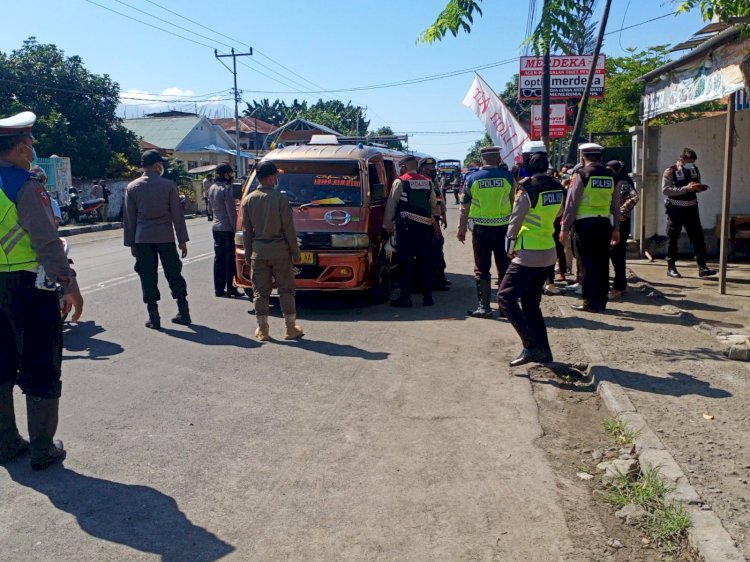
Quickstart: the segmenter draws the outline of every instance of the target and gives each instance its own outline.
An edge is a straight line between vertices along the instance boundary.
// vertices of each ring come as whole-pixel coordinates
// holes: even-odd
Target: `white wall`
[[[714,238],[718,217],[721,213],[725,149],[726,115],[705,118],[673,124],[657,128],[649,127],[648,176],[643,200],[646,204],[646,239],[655,235],[666,236],[666,216],[664,210],[664,197],[661,192],[661,181],[664,170],[675,162],[684,147],[690,147],[698,153],[697,165],[700,169],[702,182],[710,186],[708,191],[698,194],[702,224],[705,231],[709,250],[717,251],[717,242]],[[731,214],[750,214],[750,110],[736,112],[735,125],[736,130],[732,176]],[[681,248],[690,248],[681,242]]]

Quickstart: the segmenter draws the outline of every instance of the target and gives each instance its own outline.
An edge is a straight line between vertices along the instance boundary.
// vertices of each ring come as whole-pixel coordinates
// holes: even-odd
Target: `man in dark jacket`
[[[215,296],[241,297],[233,284],[233,280],[236,273],[234,236],[236,228],[237,215],[233,189],[233,170],[229,164],[222,164],[216,170],[216,180],[209,188],[208,197],[213,213],[213,232],[215,257],[213,269]]]

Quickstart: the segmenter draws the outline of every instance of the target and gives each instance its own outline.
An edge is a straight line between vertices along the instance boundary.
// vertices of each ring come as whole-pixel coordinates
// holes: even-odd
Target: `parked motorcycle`
[[[105,199],[101,198],[97,198],[81,201],[78,192],[76,188],[71,187],[69,190],[69,202],[65,205],[61,205],[61,222],[60,224],[64,226],[71,223],[90,222],[97,222],[101,214],[101,209],[105,203]]]

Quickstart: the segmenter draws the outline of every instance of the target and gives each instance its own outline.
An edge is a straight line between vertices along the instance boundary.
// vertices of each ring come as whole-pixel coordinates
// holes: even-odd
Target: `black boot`
[[[172,320],[172,322],[177,324],[184,325],[190,325],[192,322],[190,315],[188,303],[186,299],[182,298],[177,300],[178,308],[178,313]]]
[[[58,423],[59,399],[46,399],[26,395],[29,436],[30,434],[31,456],[30,462],[32,470],[42,470],[55,463],[61,462],[66,456],[62,441],[53,440]]]
[[[161,328],[159,311],[158,310],[158,305],[154,303],[155,304],[148,304],[147,307],[149,319],[144,325],[148,328],[158,330]]]
[[[25,440],[20,436],[16,425],[13,398],[13,384],[4,384],[0,386],[0,464],[10,461],[21,455],[29,450],[29,442]]]
[[[477,309],[473,311],[467,310],[467,315],[477,318],[492,318],[492,310],[490,305],[491,295],[491,286],[489,280],[477,280],[476,283],[477,293],[479,304]]]

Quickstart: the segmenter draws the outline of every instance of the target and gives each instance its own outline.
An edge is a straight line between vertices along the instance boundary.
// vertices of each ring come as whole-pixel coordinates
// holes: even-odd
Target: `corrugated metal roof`
[[[127,119],[123,121],[124,126],[149,143],[163,149],[174,150],[185,138],[201,119],[201,116],[189,117],[151,118]]]

